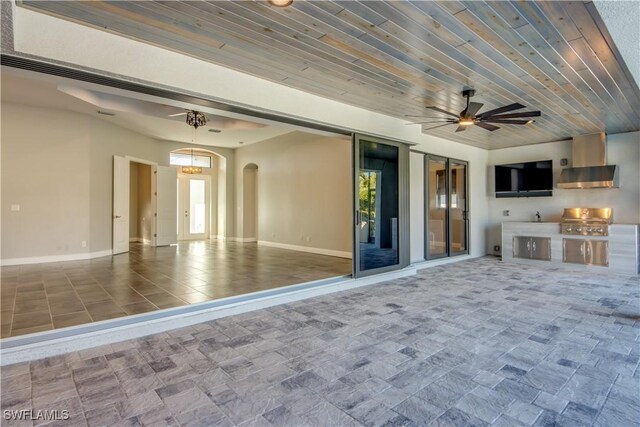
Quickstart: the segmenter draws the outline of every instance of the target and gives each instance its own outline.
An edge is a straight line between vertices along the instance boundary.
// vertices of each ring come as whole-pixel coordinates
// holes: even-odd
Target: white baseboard
[[[261,291],[239,297],[232,297],[163,310],[161,316],[154,312],[86,324],[10,338],[2,339],[3,346],[0,350],[0,366],[38,359],[142,337],[234,315],[319,296],[361,287],[416,274],[416,269],[410,266],[404,269],[356,279],[346,277],[326,283],[326,281],[311,282],[270,290]],[[100,330],[90,330],[97,325],[103,326]],[[59,336],[62,330],[65,336]]]
[[[272,242],[268,241],[258,240],[257,242],[259,246],[265,246],[277,248],[297,251],[317,254],[352,259],[352,254],[351,252],[332,250],[320,248],[310,247],[295,245]]]
[[[253,237],[249,238],[231,237],[226,240],[230,241],[243,243],[256,242],[257,242],[257,238]]]
[[[63,255],[56,255],[35,257],[13,258],[0,260],[0,265],[5,266],[21,265],[46,263],[70,261],[84,260],[108,256],[112,255],[112,249],[88,253],[67,254]]]
[[[132,242],[143,243],[143,239],[139,237],[130,237],[129,240],[129,242]]]

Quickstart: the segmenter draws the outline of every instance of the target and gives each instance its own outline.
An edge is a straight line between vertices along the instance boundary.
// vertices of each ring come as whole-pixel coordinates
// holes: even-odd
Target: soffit
[[[422,132],[470,145],[491,149],[561,140],[576,135],[601,131],[616,133],[640,130],[640,92],[591,2],[395,1],[295,1],[289,8],[275,8],[261,1],[169,2],[38,1],[23,0],[20,5],[146,42],[322,96],[399,118],[415,115],[435,116],[423,107],[430,105],[457,112],[465,107],[459,92],[467,86],[477,90],[473,101],[486,104],[480,112],[515,102],[526,105],[528,110],[541,110],[543,115],[533,125],[521,126],[506,125],[492,133],[476,127],[456,134],[454,125]]]

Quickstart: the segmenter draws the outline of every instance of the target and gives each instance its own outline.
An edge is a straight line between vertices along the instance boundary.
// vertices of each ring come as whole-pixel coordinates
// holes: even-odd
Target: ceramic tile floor
[[[351,259],[346,259],[260,246],[254,244],[212,241],[182,242],[173,247],[154,248],[132,243],[130,253],[86,261],[5,267],[1,268],[1,338],[21,335],[195,303],[336,276],[351,274]]]
[[[528,426],[634,426],[640,423],[640,393],[639,380],[640,292],[638,276],[605,275],[594,273],[571,273],[503,263],[494,258],[483,258],[425,270],[412,277],[243,314],[135,340],[2,368],[2,410],[67,410],[71,417],[61,425],[304,426]],[[7,420],[2,425],[19,425]]]

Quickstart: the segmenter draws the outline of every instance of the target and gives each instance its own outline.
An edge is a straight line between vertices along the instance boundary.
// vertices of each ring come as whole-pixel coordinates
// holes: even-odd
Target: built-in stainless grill
[[[613,217],[611,208],[565,208],[561,221],[561,233],[571,235],[596,236],[608,236],[608,228],[612,221]]]

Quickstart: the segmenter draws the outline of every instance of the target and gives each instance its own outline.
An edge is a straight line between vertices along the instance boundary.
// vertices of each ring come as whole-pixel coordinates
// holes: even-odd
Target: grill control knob
[[[573,227],[569,226],[567,227],[566,228],[566,232],[570,233],[572,232],[572,228]]]
[[[582,228],[581,227],[577,227],[576,229],[576,233],[577,231],[578,233],[582,231]]]
[[[588,227],[586,231],[588,232],[586,233],[588,233],[592,232],[592,228],[590,227]]]

